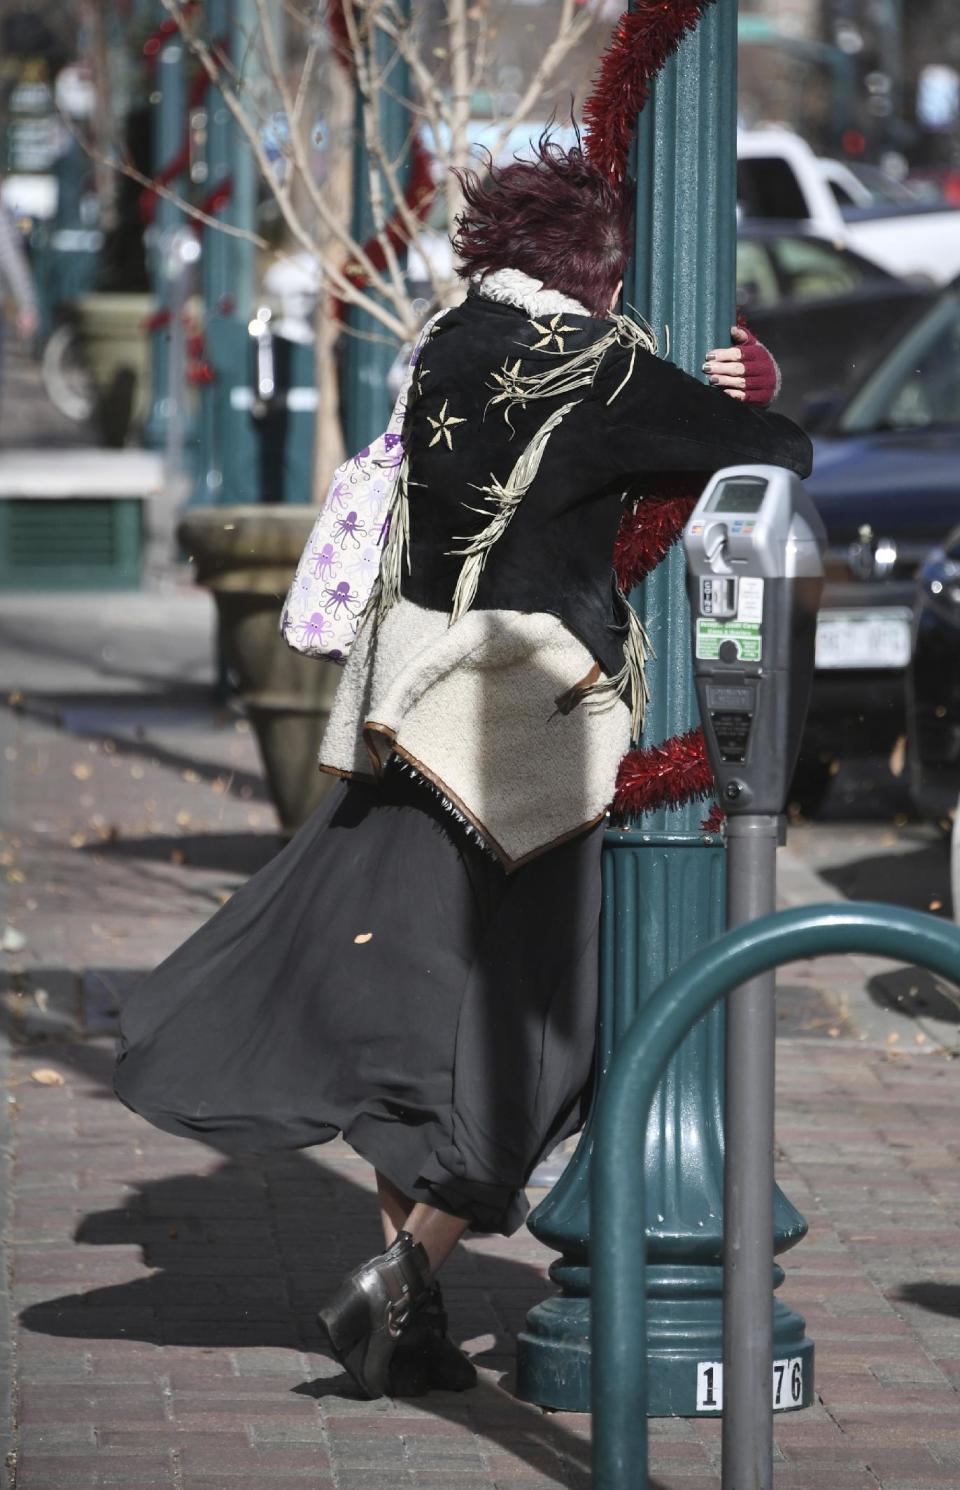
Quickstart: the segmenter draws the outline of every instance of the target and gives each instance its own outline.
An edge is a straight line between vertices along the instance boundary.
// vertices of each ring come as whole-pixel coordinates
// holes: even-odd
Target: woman
[[[810,443],[794,425],[753,405],[757,381],[771,394],[776,373],[768,353],[738,332],[739,346],[708,354],[710,388],[659,359],[651,333],[612,313],[629,253],[630,204],[584,157],[542,140],[537,161],[468,177],[456,245],[470,286],[465,301],[435,321],[417,360],[380,587],[345,669],[321,752],[321,767],[346,778],[287,847],[139,988],[125,1009],[117,1094],[156,1125],[178,1134],[216,1135],[218,1147],[305,1146],[340,1134],[376,1168],[386,1250],[358,1267],[319,1314],[335,1354],[370,1396],[473,1384],[474,1370],[449,1341],[435,1274],[467,1228],[511,1233],[525,1216],[524,1183],[541,1157],[580,1124],[594,1045],[601,832],[618,765],[643,714],[645,635],[612,579],[611,557],[625,490],[655,471],[708,472],[732,462],[780,463],[806,475]]]

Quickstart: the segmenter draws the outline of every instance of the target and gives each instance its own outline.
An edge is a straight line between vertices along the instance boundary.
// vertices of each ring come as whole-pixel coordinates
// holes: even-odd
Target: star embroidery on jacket
[[[449,400],[445,400],[436,419],[431,416],[427,415],[428,423],[436,430],[427,448],[431,448],[444,439],[448,449],[452,450],[453,446],[452,437],[452,431],[455,426],[467,422],[466,419],[448,414],[448,404]]]
[[[501,369],[492,373],[490,386],[495,386],[499,389],[498,398],[508,395],[515,396],[520,386],[520,377],[521,361],[517,358],[511,367],[506,359]]]
[[[576,326],[562,324],[562,313],[557,313],[545,324],[532,319],[532,324],[535,330],[541,334],[541,340],[533,344],[532,350],[552,349],[552,343],[556,342],[556,349],[561,352],[565,351],[563,339],[565,335],[578,330]]]

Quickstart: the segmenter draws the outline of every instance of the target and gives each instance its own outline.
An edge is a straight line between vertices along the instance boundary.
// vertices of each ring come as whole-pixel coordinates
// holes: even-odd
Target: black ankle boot
[[[372,1399],[390,1392],[390,1365],[399,1342],[411,1324],[418,1303],[429,1293],[429,1265],[425,1249],[403,1230],[390,1247],[348,1274],[329,1303],[317,1313],[336,1358]]]
[[[439,1284],[433,1283],[423,1296],[415,1309],[410,1324],[398,1344],[390,1365],[390,1395],[400,1397],[423,1396],[430,1390],[464,1391],[477,1386],[476,1368],[447,1335],[447,1317]]]

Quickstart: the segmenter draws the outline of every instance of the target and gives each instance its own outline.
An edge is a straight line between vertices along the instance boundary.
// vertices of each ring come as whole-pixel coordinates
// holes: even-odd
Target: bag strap
[[[429,318],[422,327],[412,349],[404,375],[403,381],[394,406],[387,429],[389,434],[401,434],[406,413],[408,396],[417,363],[424,347],[429,340],[438,322],[446,313],[446,309],[442,309]]]

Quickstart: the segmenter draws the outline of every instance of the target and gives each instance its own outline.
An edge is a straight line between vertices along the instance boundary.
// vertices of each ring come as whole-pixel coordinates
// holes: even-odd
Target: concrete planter
[[[157,304],[150,294],[98,292],[80,297],[73,305],[95,394],[95,416],[102,441],[109,447],[121,447],[131,431],[137,432],[146,420],[151,401],[151,381],[148,321]]]
[[[196,564],[198,581],[212,591],[217,605],[221,637],[227,661],[240,680],[240,697],[256,734],[270,792],[284,829],[292,832],[308,817],[335,779],[317,769],[317,752],[341,671],[336,665],[302,657],[286,646],[278,631],[280,609],[317,512],[311,507],[248,507],[198,509],[183,517],[177,531],[181,544]]]

